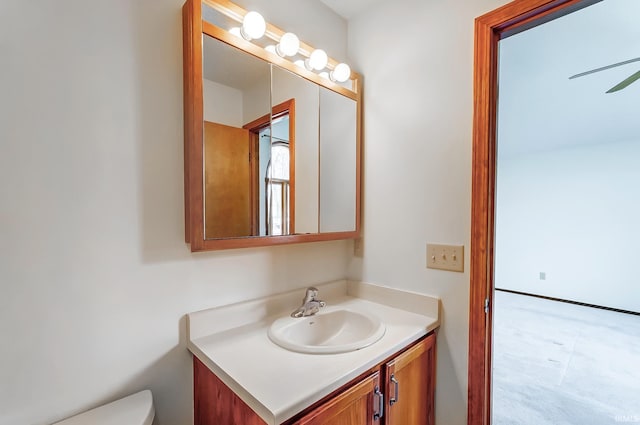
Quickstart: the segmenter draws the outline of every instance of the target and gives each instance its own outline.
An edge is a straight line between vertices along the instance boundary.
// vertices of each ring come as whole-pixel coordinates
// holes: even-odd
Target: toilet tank
[[[155,413],[151,391],[147,390],[142,391],[115,401],[53,424],[54,425],[151,425],[154,419]]]

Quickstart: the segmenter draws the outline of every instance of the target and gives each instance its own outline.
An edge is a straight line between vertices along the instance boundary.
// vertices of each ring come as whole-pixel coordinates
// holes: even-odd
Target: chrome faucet
[[[325,307],[326,303],[316,298],[318,294],[318,289],[314,287],[310,287],[306,289],[306,293],[301,306],[291,314],[291,317],[297,318],[314,315],[319,312],[320,308]]]

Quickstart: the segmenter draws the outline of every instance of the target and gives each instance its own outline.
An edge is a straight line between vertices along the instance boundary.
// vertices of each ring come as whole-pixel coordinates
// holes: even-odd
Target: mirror
[[[349,89],[265,50],[256,40],[249,42],[229,32],[235,15],[244,16],[245,11],[228,2],[219,3],[209,0],[203,2],[188,0],[183,7],[185,102],[185,236],[194,251],[352,238],[359,237],[360,211],[360,79],[356,73]],[[226,15],[218,12],[229,8],[233,12]]]
[[[206,35],[203,38],[203,49],[204,171],[204,216],[205,238],[210,239],[264,235],[264,226],[258,219],[260,209],[256,206],[266,204],[264,185],[258,185],[256,170],[263,173],[270,159],[269,136],[271,131],[270,64]],[[267,151],[263,150],[266,142]]]
[[[319,122],[320,126],[319,155],[320,170],[319,171],[320,181],[319,232],[338,232],[347,229],[355,229],[357,191],[356,186],[357,179],[354,165],[357,161],[356,137],[357,109],[354,101],[326,88],[320,88],[320,115]]]
[[[319,189],[319,155],[318,146],[319,124],[319,86],[286,70],[274,65],[272,69],[272,102],[276,104],[287,99],[295,99],[295,123],[292,131],[295,135],[295,145],[292,151],[295,165],[295,169],[292,174],[295,185],[294,196],[292,202],[292,209],[294,220],[290,233],[318,233]]]

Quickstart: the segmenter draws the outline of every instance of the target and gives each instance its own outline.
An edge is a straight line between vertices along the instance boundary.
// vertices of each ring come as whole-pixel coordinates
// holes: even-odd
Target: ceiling
[[[270,80],[270,67],[268,63],[251,55],[247,54],[240,50],[208,36],[203,36],[203,77],[208,80],[230,87],[240,90],[245,90],[261,81],[268,84]]]
[[[557,149],[580,145],[640,140],[640,80],[619,92],[609,94],[605,92],[640,69],[640,61],[572,80],[567,77],[575,74],[640,56],[640,0],[605,0],[594,5],[500,41],[499,62],[498,151],[500,156],[511,156],[536,151]]]
[[[319,0],[339,15],[348,20],[356,16],[365,12],[376,5],[383,2],[385,0]]]

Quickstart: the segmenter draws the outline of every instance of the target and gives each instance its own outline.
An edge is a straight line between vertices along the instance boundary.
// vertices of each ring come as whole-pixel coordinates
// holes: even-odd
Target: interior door
[[[435,425],[434,405],[432,401],[435,385],[435,334],[433,334],[387,363],[385,369],[387,402],[386,425]]]
[[[249,146],[249,130],[205,121],[204,130],[205,194],[205,239],[251,236],[251,192]]]

